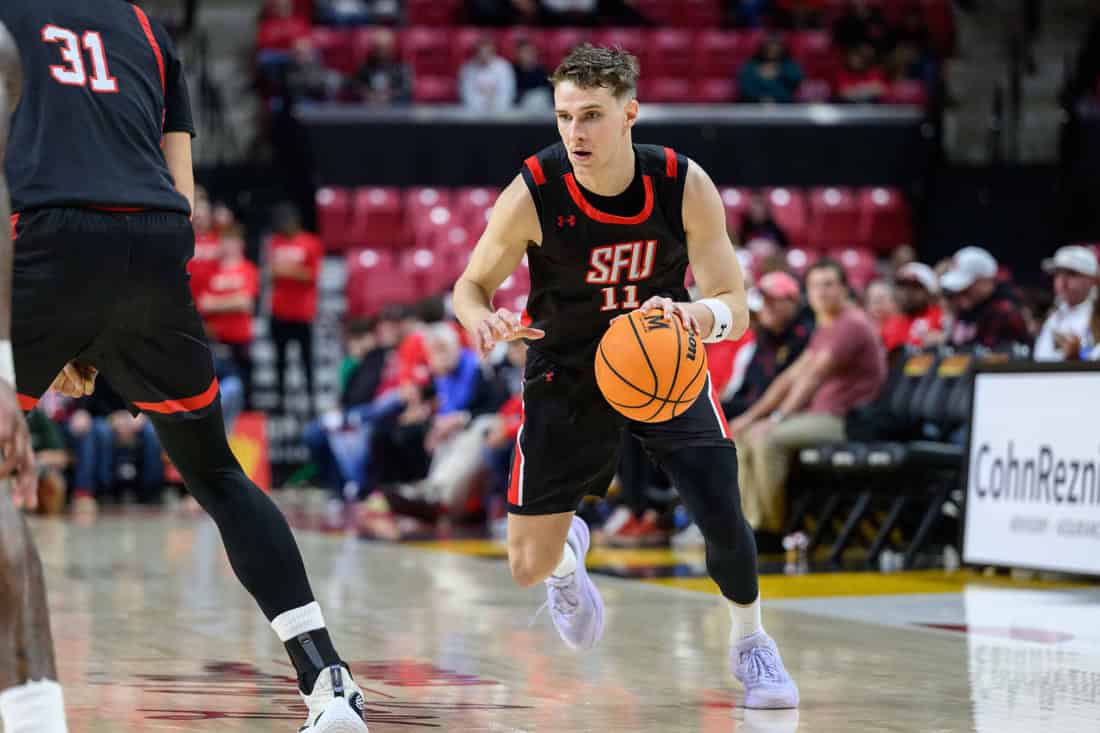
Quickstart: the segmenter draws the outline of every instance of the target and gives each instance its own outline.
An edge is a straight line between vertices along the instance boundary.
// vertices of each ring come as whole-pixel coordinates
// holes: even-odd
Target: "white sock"
[[[275,618],[271,623],[272,628],[284,643],[310,631],[325,628],[325,623],[320,606],[316,601],[307,605],[286,611]]]
[[[561,560],[556,568],[552,572],[552,576],[560,578],[565,577],[576,571],[577,559],[573,550],[569,544],[565,544]]]
[[[763,630],[761,618],[761,604],[759,594],[757,598],[751,605],[741,606],[729,600],[729,606],[732,625],[730,635],[730,643],[734,644]]]
[[[0,692],[0,715],[5,733],[68,733],[65,717],[62,689],[57,682],[50,680],[42,680],[29,682]]]

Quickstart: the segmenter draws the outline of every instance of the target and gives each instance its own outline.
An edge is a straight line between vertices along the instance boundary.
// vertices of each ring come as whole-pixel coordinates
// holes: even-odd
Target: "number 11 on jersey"
[[[605,311],[626,309],[633,310],[641,306],[637,299],[637,285],[626,285],[621,288],[623,295],[621,302],[618,298],[618,287],[609,287],[601,289],[604,297],[603,305],[600,311]]]

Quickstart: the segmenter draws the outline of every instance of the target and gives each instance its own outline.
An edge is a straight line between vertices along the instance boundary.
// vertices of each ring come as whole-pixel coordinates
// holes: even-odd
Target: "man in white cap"
[[[954,320],[949,332],[948,343],[958,347],[974,345],[994,349],[1014,344],[1030,344],[1031,340],[1018,298],[1008,284],[997,282],[998,264],[994,257],[982,247],[969,246],[961,249],[955,254],[951,268],[941,277],[940,284],[946,294]]]
[[[1097,344],[1091,326],[1093,316],[1098,272],[1098,261],[1095,252],[1090,248],[1078,245],[1070,245],[1058,249],[1054,257],[1043,261],[1043,270],[1054,276],[1055,307],[1043,325],[1034,347],[1034,358],[1038,361],[1059,361],[1086,358]]]
[[[886,321],[882,328],[884,345],[888,353],[907,344],[918,348],[936,345],[943,340],[942,309],[937,301],[940,290],[939,280],[932,268],[920,262],[911,262],[900,268],[895,275],[896,295],[901,312]]]

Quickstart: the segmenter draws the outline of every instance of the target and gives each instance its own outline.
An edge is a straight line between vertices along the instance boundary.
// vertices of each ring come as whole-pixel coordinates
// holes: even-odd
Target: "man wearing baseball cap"
[[[803,304],[799,284],[795,278],[786,272],[774,271],[763,276],[749,298],[750,308],[756,316],[754,323],[755,343],[746,349],[753,349],[740,384],[730,384],[735,389],[730,397],[723,396],[723,409],[728,419],[737,418],[762,396],[775,378],[801,355],[813,332],[814,320],[812,310]]]
[[[961,347],[975,345],[993,349],[1014,344],[1030,344],[1031,340],[1018,298],[1008,284],[997,280],[998,263],[987,250],[973,245],[959,250],[954,256],[951,268],[941,277],[940,284],[947,297],[954,320],[950,329],[948,341],[951,345]]]
[[[1059,361],[1085,358],[1097,343],[1092,327],[1098,270],[1098,260],[1094,251],[1086,246],[1072,245],[1059,248],[1053,257],[1043,261],[1043,270],[1054,277],[1055,307],[1044,323],[1035,344],[1034,357],[1037,361]]]
[[[936,345],[942,341],[942,310],[937,301],[940,291],[939,280],[932,268],[919,262],[912,262],[900,267],[895,276],[896,295],[901,312],[887,320],[882,327],[884,345],[888,353],[908,344],[919,348]]]

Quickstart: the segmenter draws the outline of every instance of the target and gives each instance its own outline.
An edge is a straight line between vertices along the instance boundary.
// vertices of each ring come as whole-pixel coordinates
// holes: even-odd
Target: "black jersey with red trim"
[[[194,132],[189,99],[180,60],[166,31],[136,6],[124,0],[3,0],[0,4],[0,21],[7,27],[19,47],[23,76],[21,99],[12,119],[5,168],[14,212],[50,207],[117,207],[190,213],[188,202],[176,190],[161,147],[163,132]]]
[[[684,281],[689,260],[681,211],[688,161],[669,148],[635,144],[636,170],[634,182],[618,197],[597,197],[584,191],[576,179],[564,145],[558,143],[527,159],[521,172],[538,210],[542,236],[541,245],[530,244],[527,253],[532,285],[525,313],[534,327],[545,330],[545,338],[530,342],[531,348],[555,364],[591,370],[598,343],[613,317],[634,309],[656,294],[682,301],[689,299]],[[633,201],[634,211],[624,211],[622,205]]]

